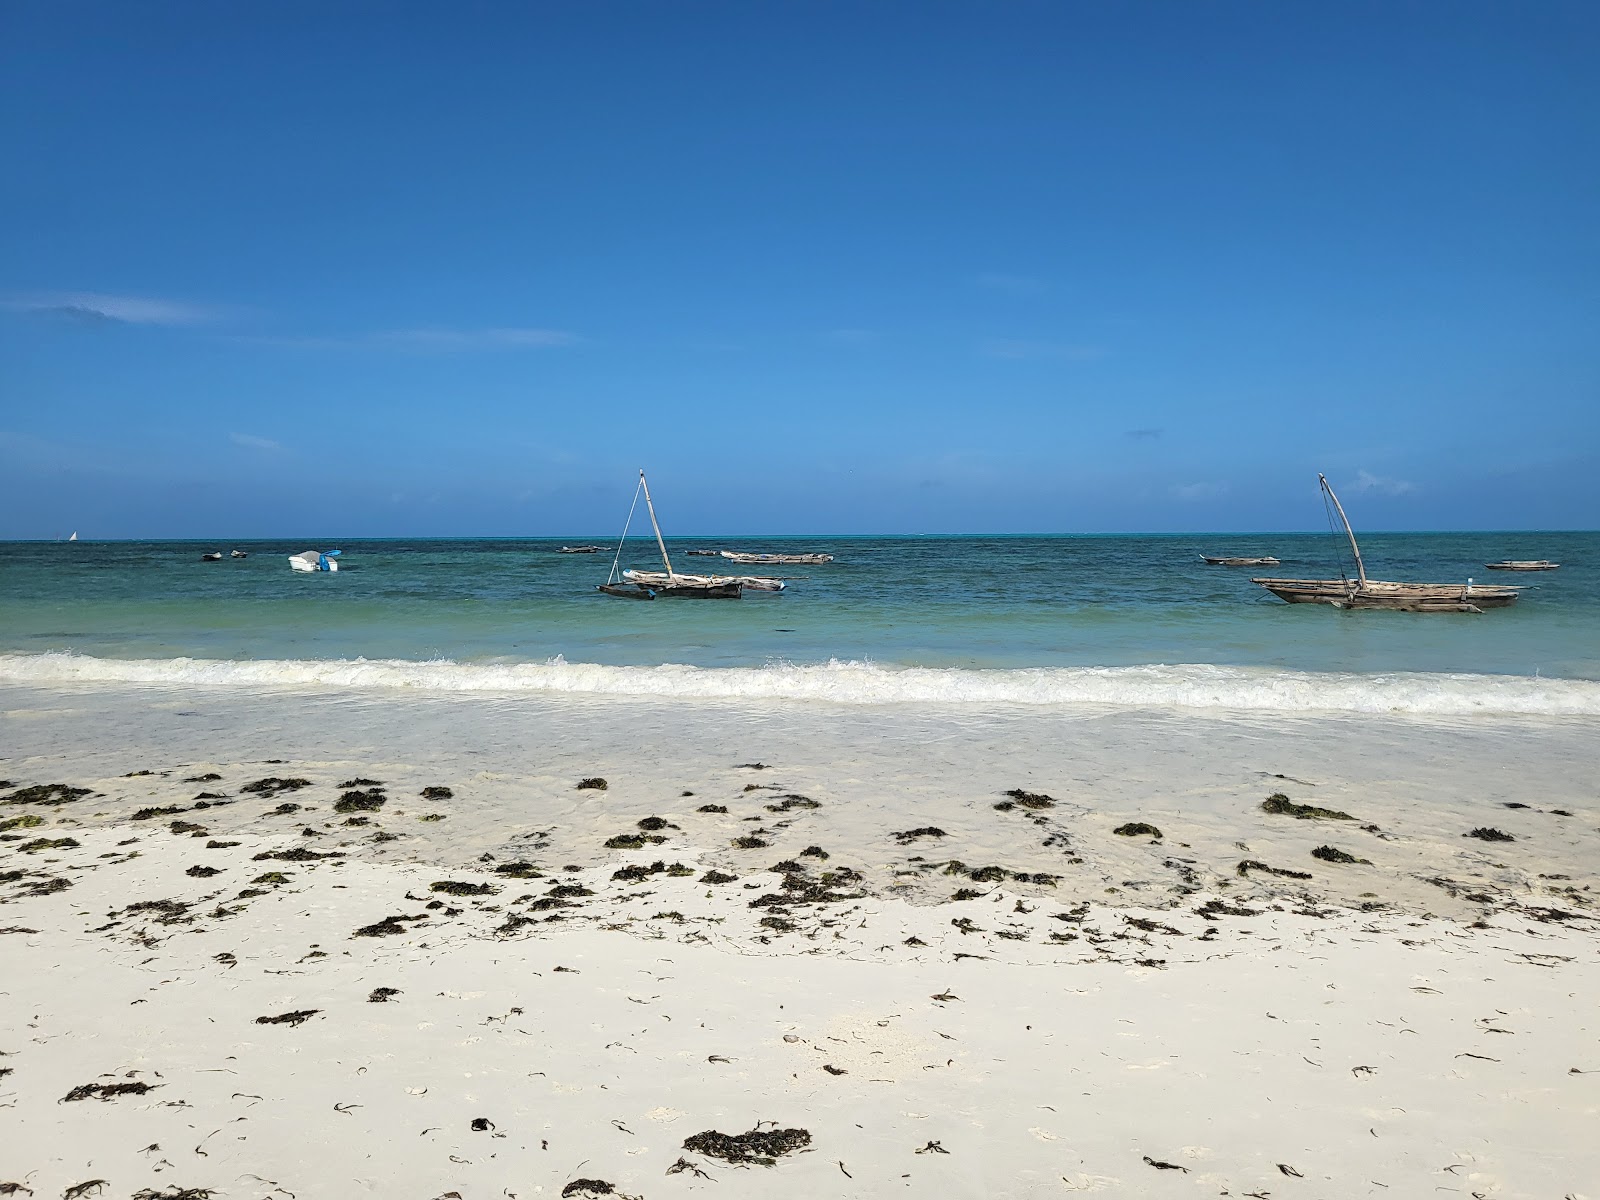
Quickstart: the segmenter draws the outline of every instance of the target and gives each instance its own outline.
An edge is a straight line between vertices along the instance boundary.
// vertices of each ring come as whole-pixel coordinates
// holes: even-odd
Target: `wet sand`
[[[219,1196],[482,1196],[679,1194],[1037,1196],[1097,1190],[1121,1195],[1592,1195],[1600,1163],[1590,1135],[1599,1110],[1600,808],[1592,785],[1593,722],[1241,716],[1153,710],[1032,712],[292,692],[0,688],[1,822],[0,931],[0,1178],[49,1197],[102,1178],[106,1197],[210,1188]],[[802,1131],[730,1144],[709,1134]]]

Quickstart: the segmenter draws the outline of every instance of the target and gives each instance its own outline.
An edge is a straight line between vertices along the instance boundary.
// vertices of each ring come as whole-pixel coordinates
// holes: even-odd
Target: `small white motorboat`
[[[341,554],[340,550],[321,552],[309,550],[298,555],[290,556],[288,560],[293,570],[303,572],[312,572],[316,571],[335,572],[339,569],[336,559]]]

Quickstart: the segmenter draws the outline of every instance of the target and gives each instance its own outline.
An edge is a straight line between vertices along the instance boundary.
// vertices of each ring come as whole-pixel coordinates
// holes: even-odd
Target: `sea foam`
[[[619,666],[564,661],[460,663],[446,660],[290,660],[116,659],[49,651],[37,654],[0,654],[0,683],[43,685],[89,684],[350,689],[524,693],[762,701],[795,700],[850,705],[912,704],[1160,707],[1281,712],[1385,712],[1431,715],[1510,714],[1565,716],[1600,716],[1600,681],[1431,673],[1315,673],[1203,664],[1106,667],[987,669],[893,667],[852,660],[812,665],[774,664],[756,668],[705,668],[685,665]]]

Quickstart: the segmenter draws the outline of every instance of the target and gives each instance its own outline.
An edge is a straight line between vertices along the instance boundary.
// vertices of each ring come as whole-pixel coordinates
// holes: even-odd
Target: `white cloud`
[[[980,343],[979,350],[984,356],[1010,360],[1047,359],[1058,359],[1076,361],[1086,361],[1103,357],[1105,353],[1103,348],[1090,345],[1007,338],[989,338]]]
[[[220,315],[217,310],[189,304],[152,298],[87,292],[36,293],[7,300],[4,306],[14,311],[79,320],[85,322],[175,326],[199,324],[215,319]]]
[[[1409,481],[1399,479],[1377,476],[1364,469],[1359,469],[1355,481],[1348,487],[1352,492],[1367,493],[1375,492],[1387,495],[1396,496],[1417,491],[1417,485]]]
[[[1187,502],[1205,501],[1222,497],[1230,492],[1232,486],[1226,482],[1198,482],[1185,485],[1174,485],[1170,490],[1177,499]]]
[[[229,435],[230,439],[236,444],[241,446],[268,451],[279,451],[283,449],[282,445],[278,442],[270,439],[248,434],[234,432]]]

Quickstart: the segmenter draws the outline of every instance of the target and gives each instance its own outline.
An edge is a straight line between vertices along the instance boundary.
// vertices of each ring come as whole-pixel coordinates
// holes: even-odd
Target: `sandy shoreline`
[[[768,705],[10,687],[0,690],[0,775],[17,785],[62,783],[92,794],[0,805],[0,821],[27,816],[0,845],[0,1105],[0,1176],[48,1197],[100,1178],[109,1197],[188,1186],[227,1196],[552,1196],[587,1178],[634,1197],[678,1194],[1032,1196],[1096,1190],[1122,1195],[1596,1195],[1600,1067],[1594,1000],[1600,980],[1600,812],[1590,780],[1594,723],[1182,716],[1157,711],[1018,713]],[[740,1135],[766,1121],[811,1137],[772,1166],[731,1165],[683,1144],[705,1130]],[[1260,809],[1277,791],[1353,819],[1301,819]],[[132,1082],[151,1091],[65,1101],[82,1086]],[[309,781],[274,794],[242,788],[268,776]],[[1133,821],[1158,826],[1162,838],[1114,833]],[[1368,864],[1312,858],[1326,844]],[[1512,842],[1462,836],[1492,827]]]

